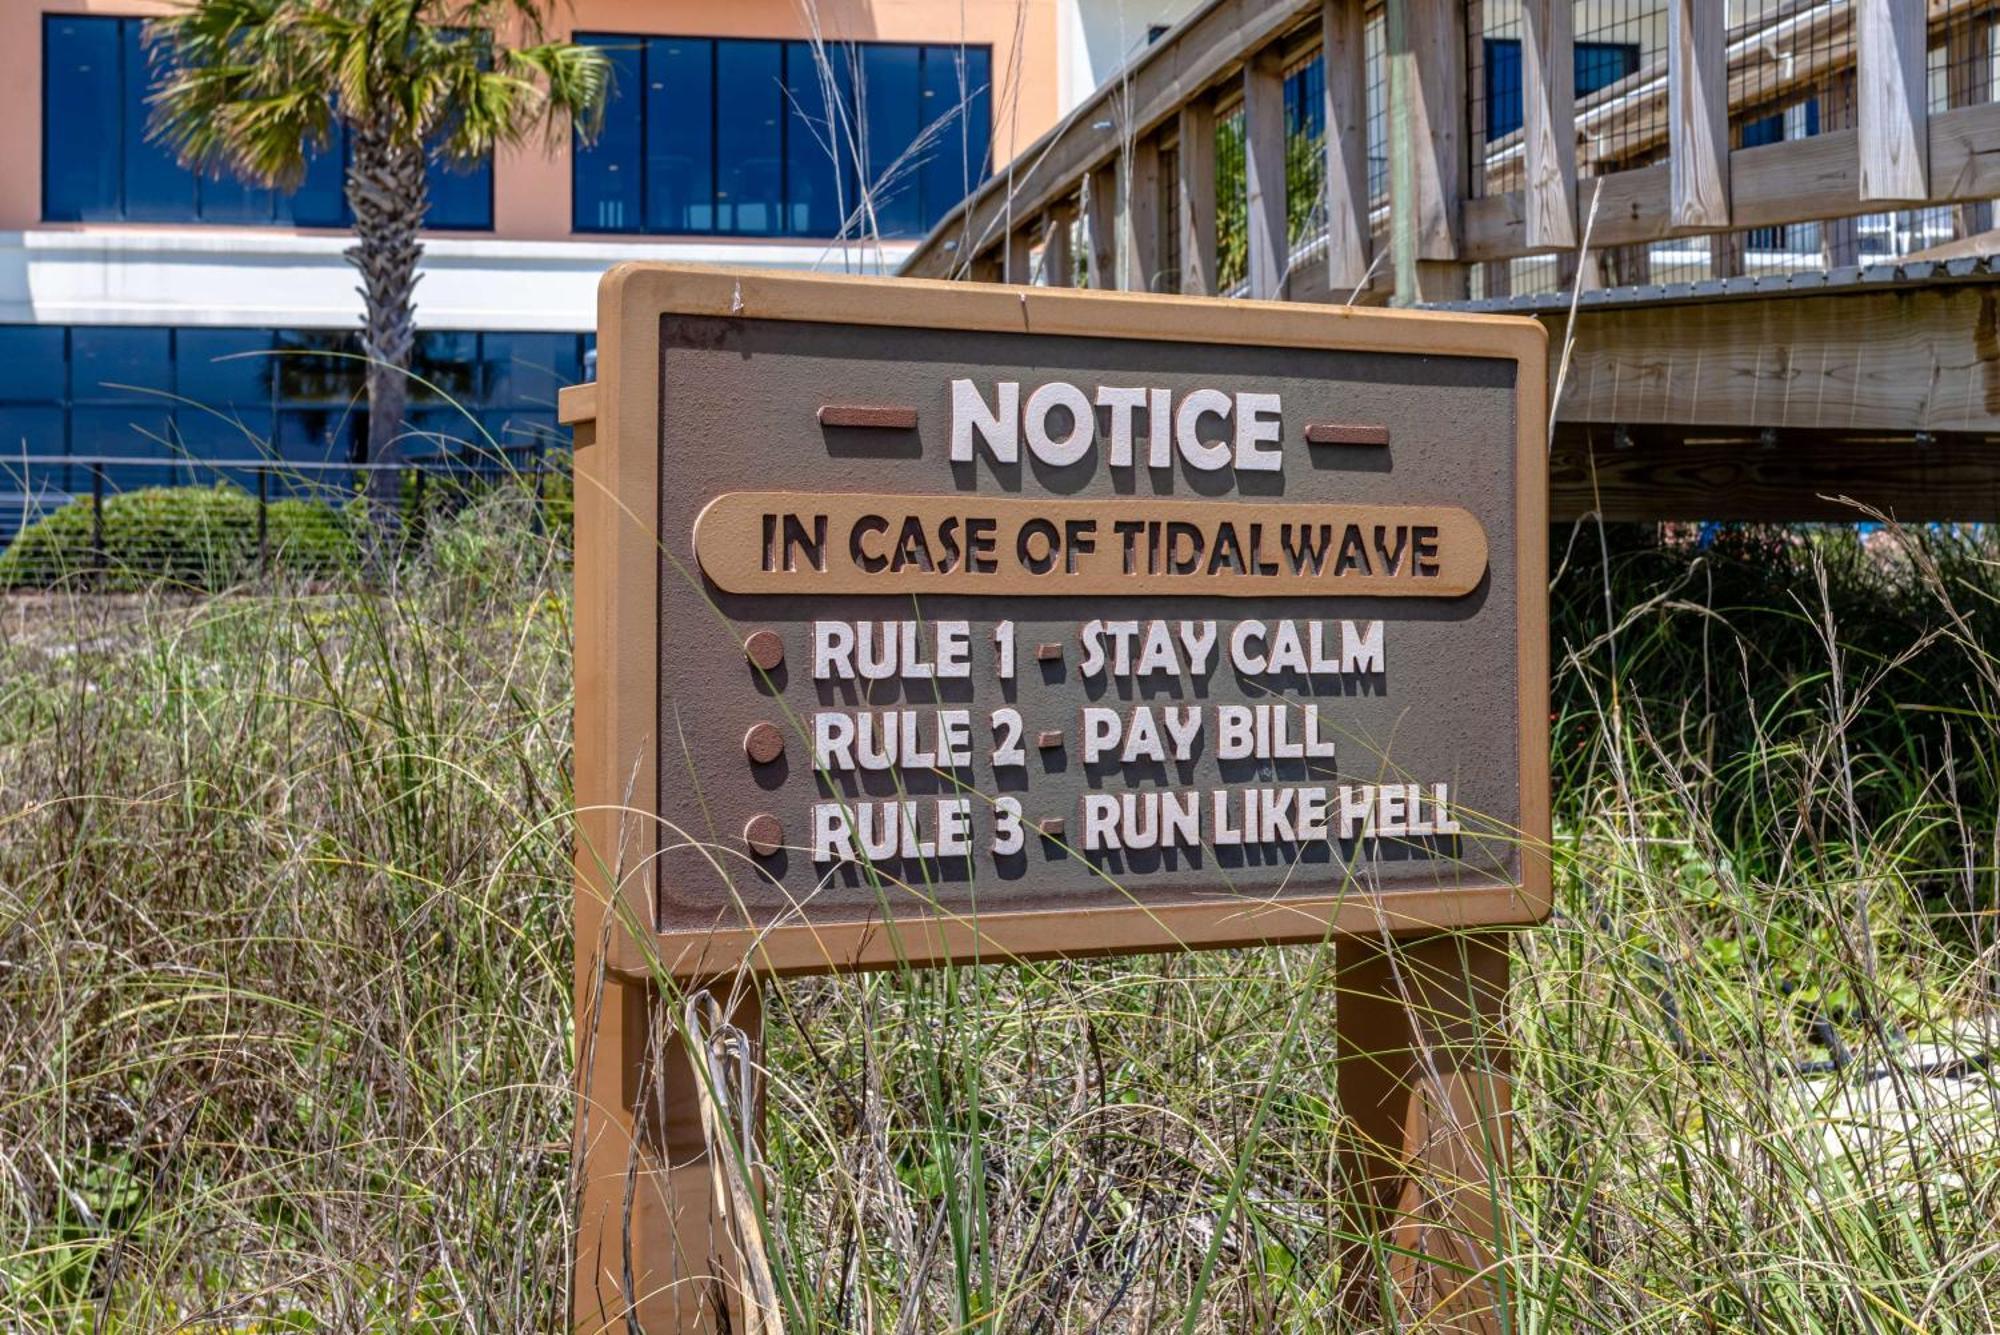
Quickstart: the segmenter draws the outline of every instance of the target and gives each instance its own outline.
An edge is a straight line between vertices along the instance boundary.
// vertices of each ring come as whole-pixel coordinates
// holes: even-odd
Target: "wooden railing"
[[[1745,231],[1817,222],[1822,262],[1832,268],[1859,260],[1855,217],[1953,203],[1961,237],[1991,228],[1990,201],[2000,194],[2000,106],[1991,103],[1994,0],[1790,0],[1727,32],[1724,0],[1633,0],[1665,28],[1661,57],[1583,98],[1575,96],[1571,0],[1518,0],[1523,123],[1489,143],[1480,119],[1482,0],[1212,0],[1130,64],[948,216],[904,264],[905,275],[1211,293],[1225,287],[1248,297],[1425,303],[1504,294],[1516,259],[1555,255],[1564,282],[1601,283],[1609,272],[1644,272],[1646,246],[1669,238],[1711,237],[1705,277],[1740,272]],[[1303,236],[1286,206],[1301,184],[1289,179],[1284,72],[1315,56],[1325,63],[1312,228]],[[1782,142],[1740,147],[1744,124],[1802,97],[1815,99],[1818,133]],[[1215,157],[1217,118],[1241,112],[1244,168],[1219,179]],[[1388,157],[1387,191],[1370,190],[1370,75],[1382,79],[1380,147]],[[1945,52],[1949,89],[1944,108],[1932,110],[1926,54],[1935,44]],[[1227,285],[1217,266],[1224,240],[1243,249]],[[1220,236],[1218,191],[1240,191],[1225,214],[1239,236]],[[1371,61],[1368,35],[1380,23],[1379,52]]]

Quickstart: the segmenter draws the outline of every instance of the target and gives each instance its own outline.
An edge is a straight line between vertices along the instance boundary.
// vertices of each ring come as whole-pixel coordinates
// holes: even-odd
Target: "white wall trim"
[[[362,309],[354,272],[341,256],[352,238],[336,235],[206,227],[0,230],[0,323],[236,325],[345,329],[358,323]],[[822,242],[703,240],[532,241],[455,236],[427,239],[417,292],[418,322],[424,328],[578,331],[594,327],[597,278],[611,265],[628,259],[844,272],[891,273],[916,243],[837,247]]]

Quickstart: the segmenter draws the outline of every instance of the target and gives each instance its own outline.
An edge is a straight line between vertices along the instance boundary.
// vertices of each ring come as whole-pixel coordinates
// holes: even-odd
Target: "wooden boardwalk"
[[[1551,468],[1556,512],[1631,518],[1855,518],[1855,500],[1913,519],[2000,519],[2000,271],[1990,202],[2000,195],[2000,127],[1991,0],[1730,0],[1686,0],[1210,0],[996,175],[926,239],[902,270],[920,276],[1252,297],[1517,311],[1545,319],[1556,350],[1575,334],[1559,400]],[[1577,94],[1578,50],[1602,84]]]

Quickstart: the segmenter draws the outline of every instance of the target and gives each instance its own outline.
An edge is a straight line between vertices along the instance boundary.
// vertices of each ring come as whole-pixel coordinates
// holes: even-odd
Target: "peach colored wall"
[[[0,195],[0,229],[22,229],[39,223],[41,207],[42,27],[44,13],[153,14],[166,12],[170,5],[152,0],[50,0],[40,4],[27,0],[0,0],[0,127],[0,180],[8,183]]]
[[[825,40],[960,41],[993,47],[995,159],[1003,163],[1052,124],[1058,112],[1057,0],[573,0],[554,9],[558,34],[581,31],[779,38],[808,36],[809,14],[816,15],[820,34]],[[0,179],[9,183],[0,196],[0,230],[41,226],[41,30],[43,13],[155,14],[171,7],[161,0],[0,0],[0,127]],[[556,240],[570,235],[570,164],[566,145],[549,154],[538,145],[500,154],[495,166],[495,237]]]

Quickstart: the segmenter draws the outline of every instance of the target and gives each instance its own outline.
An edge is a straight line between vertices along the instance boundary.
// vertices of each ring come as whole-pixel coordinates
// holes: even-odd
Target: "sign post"
[[[1209,300],[631,265],[611,271],[600,288],[598,383],[565,393],[562,417],[576,426],[576,942],[582,1195],[575,1300],[578,1327],[690,1328],[715,1321],[717,1293],[745,1283],[727,1242],[747,1230],[712,1193],[695,1068],[651,981],[707,983],[753,1042],[759,975],[1303,942],[1337,948],[1342,1097],[1355,1134],[1346,1160],[1373,1231],[1482,1233],[1477,1152],[1504,1153],[1505,1054],[1492,1039],[1505,979],[1505,936],[1457,933],[1538,921],[1547,911],[1545,339],[1533,321]],[[1433,1280],[1434,1303],[1478,1327],[1491,1285]],[[1445,1201],[1408,1191],[1416,1163],[1458,1173],[1468,1187]]]

